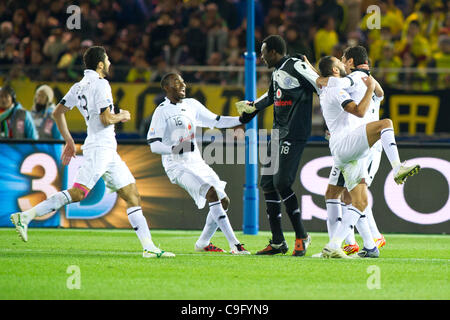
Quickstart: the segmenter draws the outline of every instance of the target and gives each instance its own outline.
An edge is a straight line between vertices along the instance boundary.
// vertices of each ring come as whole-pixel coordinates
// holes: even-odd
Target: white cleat
[[[397,184],[403,184],[409,176],[412,176],[416,174],[420,171],[420,165],[407,166],[403,163],[395,174],[394,179]]]
[[[350,258],[340,247],[336,249],[334,249],[330,248],[328,245],[324,247],[322,251],[322,256],[325,258],[335,258],[346,259],[350,259]]]
[[[25,242],[29,241],[28,240],[27,233],[28,225],[24,220],[20,211],[19,213],[15,213],[10,216],[11,223],[12,222],[15,226],[15,228],[19,235],[21,239]]]
[[[234,245],[230,252],[231,254],[236,255],[250,255],[251,253],[244,248],[243,245],[244,244],[238,244]]]
[[[315,258],[324,258],[323,253],[321,252],[319,253],[314,254],[310,257]]]
[[[175,257],[175,254],[173,253],[164,251],[158,248],[154,250],[144,250],[143,255],[144,258],[171,258]]]

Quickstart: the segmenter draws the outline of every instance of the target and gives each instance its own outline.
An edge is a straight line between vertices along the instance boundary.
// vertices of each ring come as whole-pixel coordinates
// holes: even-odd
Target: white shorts
[[[79,169],[74,180],[74,182],[85,186],[90,189],[92,189],[100,178],[104,180],[107,188],[114,192],[132,183],[135,183],[135,179],[127,166],[117,153],[115,149],[96,147],[83,150],[83,163]]]
[[[370,150],[367,139],[366,128],[366,124],[364,124],[344,136],[339,138],[339,140],[333,142],[332,146],[330,148],[333,158],[335,164],[343,174],[346,188],[350,191],[360,183],[362,179],[366,177],[366,158],[369,154]]]
[[[226,197],[225,188],[226,182],[220,180],[219,176],[203,161],[199,162],[184,164],[184,163],[167,170],[167,174],[170,180],[173,184],[177,184],[187,191],[194,201],[199,209],[205,208],[206,200],[206,194],[211,187],[214,187],[220,200]]]
[[[368,156],[364,160],[364,172],[363,172],[366,185],[370,187],[373,180],[378,170],[380,164],[382,151],[381,141],[377,141],[370,149]],[[344,176],[340,168],[335,163],[330,171],[329,180],[329,184],[332,185],[342,187],[346,187],[347,185],[345,182]],[[363,163],[359,163],[356,169],[353,164],[347,168],[353,172],[349,173],[350,179],[357,180],[361,180],[360,175],[360,170],[359,166]]]
[[[344,136],[339,138],[339,140],[333,142],[333,143],[330,147],[333,158],[336,165],[340,166],[351,161],[355,161],[359,159],[367,157],[370,149],[368,144],[366,130],[366,124],[364,124]]]

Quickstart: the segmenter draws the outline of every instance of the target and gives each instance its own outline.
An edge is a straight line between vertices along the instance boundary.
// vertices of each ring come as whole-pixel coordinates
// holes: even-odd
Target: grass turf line
[[[29,243],[23,243],[18,237],[14,229],[7,228],[0,231],[0,299],[139,299],[186,300],[219,299],[233,300],[250,299],[286,299],[450,299],[449,278],[449,260],[450,235],[405,235],[387,234],[387,246],[381,249],[381,259],[337,260],[313,259],[311,255],[320,251],[327,241],[327,233],[311,233],[312,243],[305,258],[290,257],[294,244],[294,233],[288,232],[284,233],[291,250],[284,256],[233,256],[227,253],[199,253],[194,251],[194,244],[201,231],[167,230],[152,230],[153,241],[164,250],[174,252],[178,256],[173,259],[143,259],[139,242],[133,230],[29,229]],[[253,254],[268,243],[271,233],[261,232],[256,236],[237,232],[237,236]],[[79,266],[81,275],[81,289],[67,289],[67,280],[72,274],[66,272],[71,265]],[[369,289],[367,284],[373,274],[369,266],[378,266],[381,289]],[[223,234],[219,231],[213,238],[214,245],[230,250]]]

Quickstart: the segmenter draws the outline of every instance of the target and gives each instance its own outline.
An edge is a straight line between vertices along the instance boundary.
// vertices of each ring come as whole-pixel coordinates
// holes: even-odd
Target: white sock
[[[218,202],[213,202],[209,203],[210,212],[213,218],[218,226],[225,235],[229,243],[230,248],[233,249],[235,245],[240,243],[235,236],[234,232],[232,228],[227,215],[222,206],[220,201],[216,201]]]
[[[356,225],[359,233],[363,239],[364,247],[367,249],[373,249],[376,245],[373,239],[368,222],[367,216],[363,215],[362,215],[360,219],[358,221]]]
[[[72,202],[72,198],[67,190],[63,190],[65,191],[58,192],[54,194],[34,207],[24,212],[23,211],[23,216],[27,224],[31,222],[36,216],[39,217],[54,211],[58,210],[64,206]]]
[[[354,227],[348,234],[345,239],[345,244],[355,244],[356,242],[355,238]],[[343,212],[347,212],[348,205],[346,205],[343,201],[342,204],[342,210]]]
[[[374,219],[372,209],[368,205],[363,213],[367,218],[369,220],[367,220],[369,225],[372,236],[376,239],[377,239],[381,238],[381,234],[378,229],[376,223]]]
[[[351,205],[348,205],[345,213],[343,213],[341,224],[337,228],[335,233],[332,239],[329,244],[332,248],[336,249],[340,247],[343,241],[351,230],[354,229],[355,225],[360,218],[361,214],[358,210]]]
[[[150,231],[148,226],[147,221],[143,214],[141,207],[131,207],[127,209],[127,213],[129,221],[132,227],[135,231],[139,239],[144,250],[154,251],[158,249],[154,244],[152,240]]]
[[[199,238],[196,243],[196,247],[203,248],[209,245],[211,239],[218,227],[218,226],[213,217],[211,212],[209,212],[207,216],[206,222],[202,232]]]
[[[393,169],[397,171],[400,164],[400,160],[398,150],[396,143],[394,132],[393,128],[386,128],[381,131],[380,137],[381,135],[381,141],[382,145],[387,157],[389,160]]]
[[[342,214],[341,203],[340,199],[327,199],[326,201],[327,217],[327,226],[329,237],[330,241],[331,240],[336,229],[341,220]]]

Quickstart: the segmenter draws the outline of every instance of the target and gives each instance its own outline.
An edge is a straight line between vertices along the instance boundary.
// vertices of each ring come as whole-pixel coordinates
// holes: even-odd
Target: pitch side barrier
[[[450,143],[420,142],[399,142],[400,159],[421,165],[422,169],[418,175],[408,179],[404,185],[399,186],[394,183],[390,164],[383,154],[379,170],[370,189],[369,198],[380,231],[386,233],[401,233],[448,234],[450,230]],[[10,213],[26,210],[58,191],[65,189],[72,185],[75,174],[82,162],[81,141],[77,141],[77,157],[67,166],[62,166],[60,158],[63,148],[63,141],[0,140],[0,162],[2,166],[0,173],[0,227],[12,227],[9,218]],[[188,229],[199,230],[203,227],[208,209],[198,210],[187,193],[177,186],[170,183],[161,164],[160,156],[152,153],[144,140],[119,141],[118,152],[135,176],[145,214],[154,229]],[[57,212],[49,214],[31,223],[31,227],[120,228],[129,228],[124,202],[118,198],[116,193],[110,193],[101,179],[83,202],[71,204]],[[332,162],[327,142],[310,141],[303,154],[294,188],[299,198],[301,211],[307,230],[313,232],[326,232],[326,215],[324,195]],[[238,230],[242,228],[243,216],[243,188],[245,173],[245,164],[238,162],[243,141],[230,144],[217,140],[200,143],[203,156],[222,179],[227,182],[226,191],[231,200],[229,214],[232,225]],[[269,230],[262,193],[260,195],[260,230]],[[282,218],[283,230],[292,231],[288,219]]]

